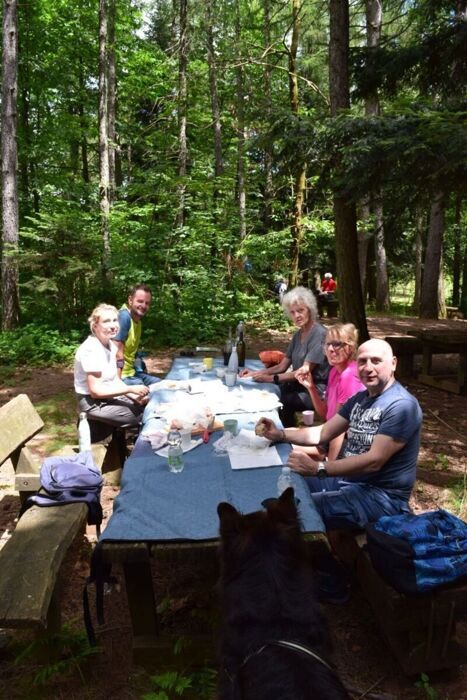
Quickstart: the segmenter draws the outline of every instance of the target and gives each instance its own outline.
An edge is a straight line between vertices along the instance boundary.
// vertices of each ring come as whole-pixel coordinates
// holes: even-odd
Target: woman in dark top
[[[298,329],[294,335],[287,349],[285,358],[278,364],[260,371],[243,370],[242,376],[252,376],[255,382],[273,382],[280,387],[282,407],[280,414],[281,420],[285,428],[294,426],[294,412],[313,409],[313,403],[307,391],[295,378],[295,372],[299,370],[311,372],[315,386],[322,398],[326,388],[329,366],[323,348],[326,329],[316,320],[318,315],[316,300],[311,291],[303,287],[296,287],[285,294],[282,303],[285,312]]]

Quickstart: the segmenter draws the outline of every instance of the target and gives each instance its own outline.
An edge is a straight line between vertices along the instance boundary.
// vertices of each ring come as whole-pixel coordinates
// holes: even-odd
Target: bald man
[[[346,402],[336,415],[322,426],[318,437],[323,456],[321,461],[299,450],[293,450],[289,457],[290,468],[306,477],[314,501],[328,529],[363,526],[383,516],[409,512],[408,502],[416,477],[416,466],[419,449],[422,414],[418,401],[395,379],[396,359],[389,344],[382,340],[374,339],[361,344],[357,354],[358,375],[367,390],[357,393]],[[270,439],[304,445],[317,444],[316,428],[278,430],[269,419],[262,418],[264,435]],[[346,432],[346,438],[338,460],[324,461],[325,447],[334,437]]]

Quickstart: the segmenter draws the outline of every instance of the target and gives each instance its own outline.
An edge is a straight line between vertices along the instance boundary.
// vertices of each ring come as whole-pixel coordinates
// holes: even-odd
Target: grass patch
[[[450,488],[449,491],[448,503],[447,508],[456,516],[465,521],[467,518],[467,481],[465,477],[461,477],[459,481]]]
[[[46,453],[50,453],[60,449],[67,444],[74,444],[78,442],[76,420],[77,422],[77,411],[76,398],[74,392],[70,390],[58,393],[41,402],[35,404],[36,409],[44,422],[44,428],[42,432],[48,436],[43,443],[44,449]]]

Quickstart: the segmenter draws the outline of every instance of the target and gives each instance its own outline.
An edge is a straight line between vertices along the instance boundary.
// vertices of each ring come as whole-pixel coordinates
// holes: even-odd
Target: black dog
[[[221,593],[223,600],[223,636],[222,640],[219,699],[224,700],[342,700],[350,698],[329,662],[328,655],[330,646],[326,624],[313,598],[312,587],[313,574],[305,552],[295,502],[293,489],[289,488],[277,499],[271,499],[265,504],[268,510],[242,515],[229,503],[219,503],[218,510],[220,521]]]

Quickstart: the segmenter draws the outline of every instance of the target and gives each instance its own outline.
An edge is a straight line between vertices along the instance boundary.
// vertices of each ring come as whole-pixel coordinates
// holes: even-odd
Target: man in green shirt
[[[150,287],[145,284],[137,284],[130,291],[127,304],[123,305],[119,312],[119,321],[120,329],[114,340],[118,345],[117,358],[118,372],[122,380],[128,385],[139,384],[149,385],[160,381],[157,377],[147,374],[142,368],[135,366],[136,356],[140,343],[142,327],[141,320],[150,308],[152,293]]]

